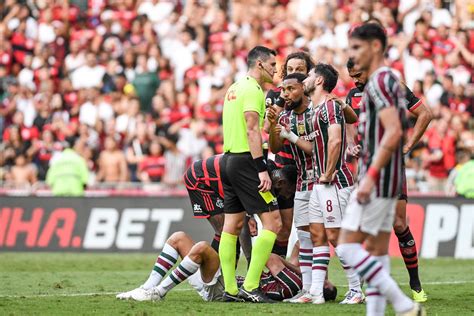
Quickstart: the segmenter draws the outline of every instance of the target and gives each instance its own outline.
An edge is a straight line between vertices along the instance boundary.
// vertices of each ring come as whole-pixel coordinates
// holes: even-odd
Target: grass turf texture
[[[143,283],[152,268],[156,256],[151,254],[111,254],[3,253],[0,257],[0,315],[118,315],[208,315],[212,314],[241,315],[273,314],[280,315],[309,314],[342,315],[362,315],[365,309],[363,305],[355,306],[345,306],[332,302],[320,306],[279,304],[209,303],[205,302],[186,284],[181,285],[167,295],[163,302],[136,302],[116,300],[114,293],[133,289]],[[425,290],[429,296],[429,301],[425,304],[429,315],[474,315],[474,260],[456,260],[443,258],[432,260],[421,260],[421,275]],[[346,290],[344,274],[337,260],[333,259],[330,266],[330,280],[339,286],[337,302],[341,301]],[[408,277],[401,259],[392,259],[392,275],[401,283],[404,291],[409,294]],[[244,264],[242,261],[238,270],[242,272]],[[389,307],[388,314],[393,315],[393,310]]]

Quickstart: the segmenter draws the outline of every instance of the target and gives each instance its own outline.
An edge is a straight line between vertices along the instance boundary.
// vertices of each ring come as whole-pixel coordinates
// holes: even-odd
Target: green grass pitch
[[[284,315],[363,315],[365,310],[364,306],[342,306],[332,302],[321,306],[278,304],[255,305],[242,303],[238,304],[212,303],[203,302],[197,294],[185,283],[168,294],[163,302],[141,302],[119,301],[115,299],[115,293],[135,288],[147,278],[156,257],[154,254],[103,254],[43,253],[1,253],[0,258],[0,315],[214,315],[254,315],[261,314]],[[474,315],[474,260],[456,260],[443,258],[432,260],[421,260],[421,277],[430,300],[425,304],[429,315]],[[346,291],[344,274],[337,260],[332,259],[330,269],[330,278],[338,287],[338,302]],[[392,259],[392,274],[401,285],[405,292],[410,293],[407,285],[408,277],[401,259]],[[393,315],[391,307],[386,314]]]

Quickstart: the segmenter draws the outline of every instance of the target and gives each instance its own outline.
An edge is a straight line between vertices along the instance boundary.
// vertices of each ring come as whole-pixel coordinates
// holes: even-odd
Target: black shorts
[[[292,209],[294,206],[294,199],[295,195],[293,194],[290,198],[286,198],[282,196],[278,196],[277,199],[280,211],[281,210],[288,209]]]
[[[186,186],[195,218],[208,218],[215,215],[222,214],[224,207],[224,202],[222,198],[217,193],[213,192],[211,188],[204,183],[196,179],[192,186],[188,182]],[[192,179],[190,170],[188,170],[188,179]]]
[[[260,194],[258,188],[260,182],[255,164],[250,153],[240,153],[236,154],[230,153],[226,153],[222,159],[225,166],[223,176],[224,200],[224,213],[234,214],[239,213],[244,211],[251,215],[271,211],[278,210],[278,203],[276,198],[267,203]],[[275,195],[272,190],[273,197]]]
[[[214,193],[209,193],[197,190],[193,190],[187,189],[195,218],[208,218],[215,215],[223,213],[224,207],[224,203],[222,199],[218,195]]]

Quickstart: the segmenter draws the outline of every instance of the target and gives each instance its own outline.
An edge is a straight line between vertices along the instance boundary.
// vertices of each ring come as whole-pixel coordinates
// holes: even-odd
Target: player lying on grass
[[[144,284],[137,288],[128,292],[121,293],[115,296],[119,299],[130,299],[138,301],[155,301],[163,299],[167,293],[177,285],[186,280],[198,293],[206,301],[222,301],[224,294],[224,283],[221,273],[219,256],[209,243],[204,241],[196,243],[184,232],[176,232],[170,236],[158,258],[150,275]],[[271,299],[277,301],[293,297],[302,287],[302,281],[297,259],[299,248],[295,247],[289,261],[285,260],[277,255],[271,254],[266,264],[269,272],[262,274],[260,281],[260,289]],[[338,290],[328,282],[325,289],[325,294],[328,300],[334,299]],[[179,257],[183,258],[177,267],[167,276],[168,271],[175,265]],[[243,282],[243,277],[237,276],[237,282]]]

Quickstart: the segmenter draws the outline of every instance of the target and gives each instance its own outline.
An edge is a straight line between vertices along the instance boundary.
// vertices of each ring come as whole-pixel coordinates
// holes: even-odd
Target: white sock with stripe
[[[385,314],[386,304],[387,302],[386,297],[381,294],[376,288],[369,285],[366,291],[367,300],[367,316],[382,316]],[[381,262],[385,270],[390,274],[390,260],[388,255],[383,256],[373,256]]]
[[[153,269],[150,274],[148,278],[142,286],[145,289],[149,289],[159,284],[162,279],[166,274],[176,263],[179,256],[179,252],[170,245],[167,242],[164,246],[162,251],[158,257],[156,261]]]
[[[357,272],[370,286],[375,288],[391,302],[396,313],[403,313],[413,309],[413,301],[406,296],[401,290],[396,283],[390,276],[388,271],[386,271],[381,262],[371,255],[364,249],[363,249],[361,244],[355,243],[341,244],[337,248],[347,264],[353,267]]]
[[[348,281],[349,289],[352,290],[359,292],[363,292],[362,291],[360,284],[360,278],[356,271],[351,267],[345,263],[345,262],[336,248],[336,254],[338,257],[346,275],[346,277]]]
[[[300,243],[299,258],[300,270],[301,270],[303,286],[303,290],[309,292],[311,287],[312,273],[312,254],[313,248],[309,232],[301,230],[298,230],[297,233],[298,239]]]
[[[320,246],[316,247],[313,247],[312,277],[312,283],[310,291],[311,295],[319,297],[323,295],[324,283],[326,277],[328,264],[330,259],[330,250],[329,246]]]
[[[176,286],[198,271],[200,265],[192,260],[187,256],[186,256],[174,270],[157,286],[159,292],[162,297],[169,291]]]

